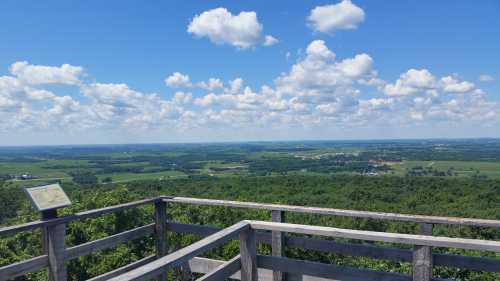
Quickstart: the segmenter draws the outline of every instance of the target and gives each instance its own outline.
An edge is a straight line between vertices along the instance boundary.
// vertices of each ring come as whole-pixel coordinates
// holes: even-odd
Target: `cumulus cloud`
[[[398,80],[394,83],[386,85],[384,90],[386,95],[391,96],[405,96],[414,94],[422,91],[427,90],[435,89],[437,82],[435,77],[426,69],[416,70],[418,69],[411,69],[406,72],[401,74]]]
[[[270,35],[266,35],[264,39],[264,41],[263,45],[266,46],[271,46],[276,44],[280,41],[274,37]]]
[[[411,69],[406,72],[401,74],[398,80],[394,83],[385,84],[384,91],[387,96],[409,96],[421,93],[425,93],[432,96],[438,96],[440,92],[447,93],[472,93],[475,88],[473,83],[466,81],[461,81],[454,75],[445,76],[438,80],[428,69]]]
[[[216,78],[208,78],[210,79],[206,82],[202,81],[202,82],[197,83],[197,86],[201,88],[206,90],[213,91],[217,89],[223,88],[224,86],[223,82],[220,79]]]
[[[80,80],[61,79],[54,76],[35,75],[36,79],[26,79],[31,75],[14,72],[6,76],[0,76],[0,121],[0,132],[50,130],[65,132],[77,130],[83,132],[106,131],[113,129],[129,132],[150,132],[154,130],[169,133],[217,128],[221,130],[261,128],[267,130],[284,128],[293,133],[296,128],[316,128],[322,132],[347,128],[371,128],[379,126],[411,127],[417,124],[461,124],[468,122],[477,126],[500,126],[499,102],[489,100],[486,92],[454,74],[437,78],[429,69],[410,69],[404,72],[394,81],[385,81],[378,77],[374,60],[370,55],[362,53],[349,57],[339,57],[322,40],[313,40],[304,50],[297,61],[267,85],[250,87],[242,78],[237,77],[231,80],[212,78],[199,82],[192,82],[187,74],[175,72],[166,79],[165,83],[172,87],[188,87],[192,93],[185,90],[163,93],[148,93],[132,88],[125,83],[110,83],[81,81],[81,74],[74,76]],[[40,69],[62,69],[56,66],[36,66]]]
[[[187,87],[191,86],[190,79],[190,77],[179,72],[175,72],[169,76],[165,79],[165,84],[170,87]]]
[[[220,7],[215,9],[209,10],[195,16],[188,25],[187,31],[197,37],[206,37],[212,42],[219,45],[227,44],[240,49],[247,49],[261,42],[263,26],[258,20],[257,15],[254,11],[243,11],[236,15],[234,15],[225,8]]]
[[[174,103],[179,104],[187,104],[191,102],[193,98],[193,95],[190,93],[180,92],[176,92],[173,97],[172,100]]]
[[[355,83],[359,79],[367,79],[375,75],[372,69],[373,63],[372,58],[366,54],[359,54],[352,58],[347,58],[341,61],[337,61],[335,53],[328,48],[323,40],[315,40],[310,43],[306,50],[306,57],[293,65],[291,70],[287,73],[280,76],[275,81],[279,89],[284,92],[302,93],[302,95],[312,95],[320,93],[338,91],[338,88],[347,87]]]
[[[360,23],[364,21],[365,17],[364,11],[349,0],[344,0],[337,4],[318,6],[313,9],[308,17],[308,24],[313,30],[319,32],[330,33],[340,29],[356,29]]]
[[[10,72],[20,80],[25,83],[34,85],[41,84],[61,84],[74,85],[80,83],[80,78],[83,72],[83,68],[81,67],[64,64],[59,67],[50,66],[34,65],[30,64],[26,61],[20,61],[22,62],[17,62],[11,65]]]
[[[473,83],[466,81],[460,81],[455,77],[451,76],[447,76],[440,79],[444,92],[453,93],[464,93],[471,92],[474,88],[475,87]]]

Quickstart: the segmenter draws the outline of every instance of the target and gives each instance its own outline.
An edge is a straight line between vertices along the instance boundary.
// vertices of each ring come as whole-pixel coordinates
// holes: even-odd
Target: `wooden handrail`
[[[85,211],[61,217],[0,228],[0,236],[40,228],[49,229],[50,251],[41,256],[13,264],[0,267],[0,281],[4,276],[8,279],[48,266],[54,271],[64,272],[58,280],[65,280],[65,260],[88,254],[96,250],[112,247],[120,243],[154,233],[158,236],[156,248],[158,265],[163,268],[174,267],[207,249],[196,243],[178,252],[166,256],[167,247],[165,231],[193,232],[202,236],[215,235],[221,231],[227,231],[207,226],[198,226],[167,222],[165,215],[165,202],[174,203],[254,209],[271,211],[275,222],[243,221],[238,224],[242,227],[273,232],[273,236],[265,232],[254,234],[259,242],[272,243],[273,255],[279,256],[277,243],[281,241],[281,246],[301,247],[311,249],[334,246],[344,254],[348,254],[352,250],[348,244],[342,245],[337,242],[304,237],[283,237],[281,232],[291,232],[360,240],[375,241],[431,247],[446,247],[496,252],[500,252],[500,241],[492,241],[431,236],[432,232],[417,235],[356,230],[282,223],[283,212],[290,212],[399,221],[419,223],[423,226],[430,227],[434,224],[462,225],[488,227],[500,227],[500,221],[468,218],[459,218],[415,215],[309,207],[274,204],[165,196],[159,196],[154,198],[150,198],[103,208]],[[57,241],[64,241],[65,225],[71,221],[88,219],[141,206],[155,202],[155,223],[69,248],[62,243],[58,244]],[[498,272],[497,267],[499,263],[498,259],[439,254],[433,254],[431,249],[425,258],[430,259],[431,270],[434,258],[436,265],[444,265]],[[359,256],[387,257],[396,260],[410,261],[417,258],[411,256],[412,250],[379,247],[385,254],[377,255],[367,252],[376,250],[376,246],[357,245],[360,251]],[[229,237],[224,236],[208,246],[212,247],[234,238],[234,234]],[[134,267],[123,267],[107,277],[113,277]],[[156,269],[143,276],[156,276]],[[275,273],[274,278],[280,278]]]
[[[222,265],[200,280],[219,280],[211,277],[220,274],[226,278],[235,273],[237,269],[237,265],[241,265],[241,280],[248,281],[257,281],[257,270],[256,239],[255,230],[274,231],[342,238],[405,244],[439,247],[449,247],[465,249],[500,252],[500,242],[471,239],[466,239],[406,234],[355,230],[327,227],[262,221],[244,220],[236,224],[221,230],[197,242],[169,255],[160,258],[150,263],[137,268],[127,273],[118,276],[108,281],[138,281],[147,280],[165,272],[169,269],[187,261],[204,252],[229,240],[234,239],[237,234],[240,238],[240,256]],[[261,256],[260,264],[267,264],[267,269],[278,269],[283,272],[288,272],[292,269],[299,273],[309,273],[302,270],[308,269],[314,273],[313,267],[320,267],[332,275],[334,268],[328,265],[316,264],[305,261],[295,261],[280,257],[269,257]],[[372,276],[386,275],[386,273],[368,270],[348,269],[351,274],[365,274],[367,278],[360,280],[370,280]],[[409,280],[409,275],[398,275],[396,280]],[[345,270],[338,268],[336,274],[346,274]],[[281,263],[281,267],[274,267],[273,261]],[[431,278],[419,278],[415,280],[431,280]],[[294,268],[293,263],[301,265]]]
[[[133,281],[148,280],[163,273],[170,268],[174,267],[186,262],[200,254],[210,249],[234,238],[244,231],[250,229],[249,222],[243,221],[224,229],[203,239],[177,251],[166,256],[160,258],[150,263],[108,280],[109,281]]]
[[[0,228],[0,236],[10,235],[18,232],[27,231],[47,226],[79,220],[94,218],[99,216],[132,208],[162,200],[166,202],[183,203],[188,204],[212,206],[223,206],[227,207],[283,211],[314,214],[376,219],[383,220],[402,221],[420,223],[438,224],[463,225],[500,228],[500,220],[494,220],[470,218],[448,217],[417,215],[377,212],[315,207],[311,207],[277,204],[273,204],[249,202],[209,199],[205,199],[185,197],[160,196],[158,197],[150,198],[122,204],[96,209],[80,212],[70,215],[48,220],[41,220],[10,226]]]
[[[169,202],[211,206],[219,206],[239,208],[246,208],[251,209],[285,211],[298,213],[302,213],[339,216],[361,218],[409,222],[435,224],[462,225],[500,228],[500,220],[495,220],[468,218],[431,216],[391,213],[364,211],[337,209],[332,208],[310,207],[289,205],[234,201],[210,199],[205,199],[185,197],[163,197],[164,201]]]
[[[368,257],[373,259],[382,260],[388,260],[396,262],[412,262],[412,250],[385,246],[378,246],[370,244],[352,243],[308,237],[296,236],[285,236],[285,243],[286,247],[297,248],[328,253],[333,253],[350,256]],[[454,267],[479,271],[500,272],[500,259],[480,257],[433,253],[433,257],[435,266],[443,266]],[[205,237],[222,230],[222,228],[204,225],[188,224],[169,222],[167,226],[168,231],[181,234],[193,234],[198,236]],[[271,234],[264,232],[257,232],[257,242],[272,245]]]
[[[131,202],[107,207],[85,211],[48,220],[39,220],[31,222],[0,228],[0,236],[9,235],[24,231],[28,231],[43,227],[46,227],[78,220],[91,219],[103,215],[121,211],[128,209],[155,202],[162,199],[159,197],[155,197]]]
[[[424,246],[441,247],[497,252],[500,252],[500,241],[494,241],[473,239],[453,238],[437,236],[416,235],[410,234],[395,233],[368,231],[347,229],[329,227],[305,225],[285,223],[278,223],[272,222],[247,220],[246,222],[250,224],[252,228],[259,230],[278,231],[301,234],[317,235],[321,236],[372,241]]]

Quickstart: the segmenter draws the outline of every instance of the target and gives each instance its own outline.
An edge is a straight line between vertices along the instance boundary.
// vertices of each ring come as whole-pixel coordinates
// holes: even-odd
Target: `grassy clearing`
[[[484,175],[493,178],[500,178],[500,162],[467,161],[406,161],[392,166],[396,171],[396,173],[401,175],[405,174],[407,169],[411,169],[415,167],[424,167],[422,168],[431,167],[439,171],[446,171],[452,168],[454,173],[458,176],[470,176],[475,175],[478,170],[480,175]]]
[[[167,178],[171,177],[175,178],[188,176],[186,174],[178,171],[163,171],[165,172],[149,173],[122,173],[106,174],[98,175],[98,178],[101,182],[104,178],[109,177],[111,177],[113,181],[114,182],[129,181],[136,180],[159,179],[163,177]]]
[[[29,173],[36,177],[45,178],[49,178],[68,177],[67,173],[58,169],[50,169],[46,167],[47,161],[42,162],[30,163],[8,163],[4,162],[0,163],[0,174],[13,174],[17,175],[25,173]]]

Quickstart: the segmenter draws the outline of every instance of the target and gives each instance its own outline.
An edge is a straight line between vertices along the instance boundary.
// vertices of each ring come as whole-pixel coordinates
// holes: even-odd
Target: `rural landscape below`
[[[500,281],[500,0],[402,0],[392,1],[346,0],[159,1],[107,0],[66,1],[0,0],[0,281],[455,281]]]

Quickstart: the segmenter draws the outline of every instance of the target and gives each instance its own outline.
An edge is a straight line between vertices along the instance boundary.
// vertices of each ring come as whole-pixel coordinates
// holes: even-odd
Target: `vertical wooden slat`
[[[282,257],[284,254],[284,234],[280,231],[272,231],[271,236],[272,255]],[[276,210],[271,210],[272,222],[284,222],[285,217],[284,216],[284,211]],[[285,281],[285,273],[278,271],[273,271],[273,281]]]
[[[65,241],[66,225],[63,223],[59,224],[53,225],[47,228],[48,244],[49,270],[51,276],[53,281],[67,281],[67,270],[65,260]]]
[[[167,203],[161,200],[157,200],[155,203],[155,223],[156,245],[156,254],[157,258],[163,257],[168,254],[168,249],[166,233],[167,218],[166,211],[166,205]],[[166,281],[167,277],[166,272],[156,277],[157,281]]]
[[[256,250],[256,245],[255,232],[252,228],[247,230],[239,234],[240,244],[241,268],[241,281],[258,281],[257,261]]]
[[[433,262],[432,247],[416,245],[413,252],[413,281],[432,281]],[[432,235],[433,224],[420,223],[420,234],[425,235]]]

